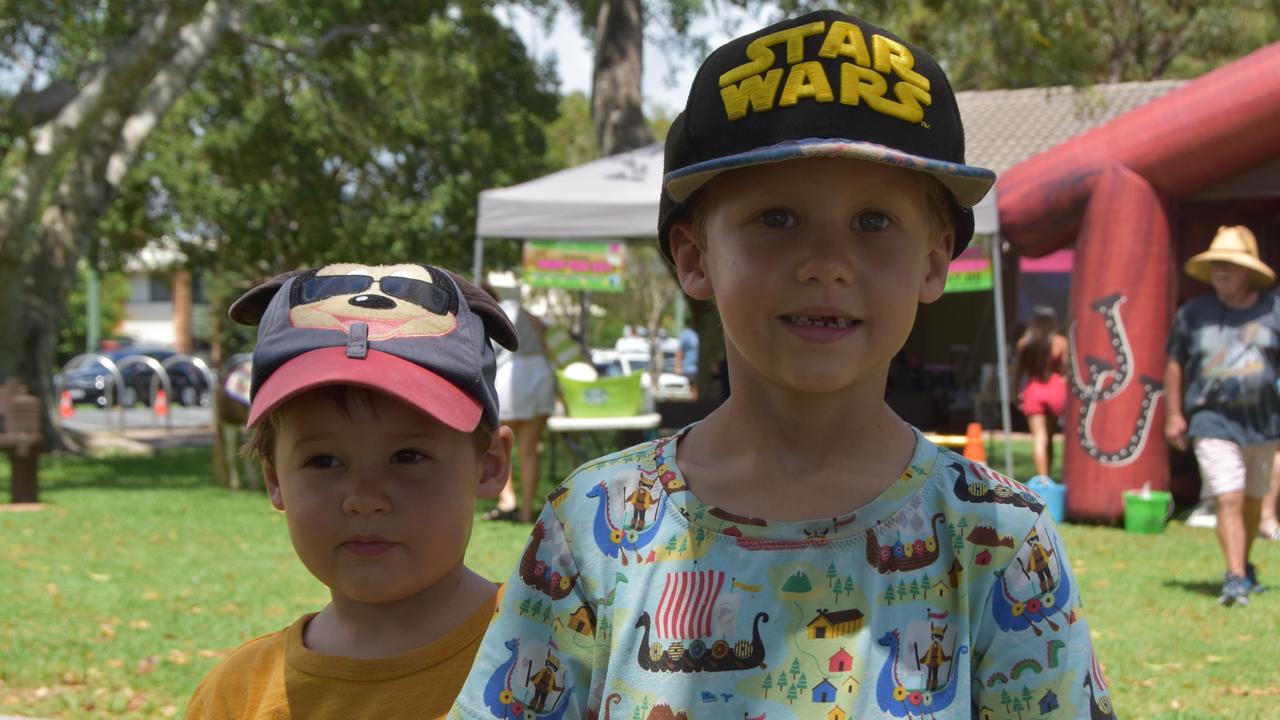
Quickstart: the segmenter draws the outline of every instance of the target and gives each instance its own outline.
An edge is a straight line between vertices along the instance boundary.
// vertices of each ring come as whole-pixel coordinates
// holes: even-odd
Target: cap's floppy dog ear
[[[230,307],[228,313],[232,320],[241,324],[255,326],[259,324],[268,306],[275,295],[288,280],[304,272],[299,270],[293,270],[278,275],[266,281],[241,295]]]
[[[515,329],[505,312],[494,298],[487,292],[451,271],[444,271],[452,278],[472,311],[481,319],[487,335],[495,342],[509,350],[514,351],[519,347]]]

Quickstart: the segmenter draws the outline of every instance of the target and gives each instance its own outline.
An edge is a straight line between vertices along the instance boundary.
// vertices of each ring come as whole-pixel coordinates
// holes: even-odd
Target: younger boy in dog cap
[[[497,587],[463,565],[477,497],[495,498],[507,479],[512,441],[511,431],[498,425],[493,342],[515,349],[514,329],[492,297],[446,271],[422,265],[376,266],[337,264],[279,276],[241,297],[230,309],[232,319],[260,327],[253,359],[249,449],[261,459],[270,503],[285,514],[293,547],[306,568],[330,590],[331,602],[282,630],[247,641],[214,668],[197,689],[187,708],[187,718],[435,718],[446,712],[464,680],[494,609]]]
[[[526,554],[561,580],[553,586],[518,567],[451,718],[644,717],[648,708],[691,718],[1012,718],[1023,705],[1064,717],[1111,717],[1110,704],[1063,543],[1040,498],[1025,487],[933,444],[884,403],[888,367],[910,334],[918,306],[942,296],[950,260],[971,240],[975,205],[995,181],[993,173],[964,163],[964,138],[956,102],[943,71],[925,51],[859,18],[827,10],[787,20],[731,41],[711,54],[695,76],[686,108],[669,130],[658,236],[686,294],[716,304],[722,319],[733,394],[704,420],[677,433],[589,463],[570,476],[546,504]],[[638,526],[625,499],[640,490],[652,500]]]

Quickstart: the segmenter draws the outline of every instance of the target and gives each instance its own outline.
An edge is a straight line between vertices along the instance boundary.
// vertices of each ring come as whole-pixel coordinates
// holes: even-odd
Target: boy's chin
[[[807,367],[789,368],[782,379],[786,386],[796,392],[817,395],[825,395],[838,394],[865,386],[869,383],[883,383],[882,373],[870,372],[858,372],[856,368],[846,366],[837,368],[821,367]]]

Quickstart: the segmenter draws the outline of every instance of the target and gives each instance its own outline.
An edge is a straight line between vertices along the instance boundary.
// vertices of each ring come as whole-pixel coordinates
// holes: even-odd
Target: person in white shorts
[[[1263,498],[1268,492],[1273,461],[1280,433],[1280,372],[1280,295],[1271,289],[1276,274],[1259,259],[1256,239],[1248,227],[1221,227],[1207,251],[1190,258],[1185,267],[1188,276],[1212,285],[1214,292],[1190,299],[1178,311],[1169,338],[1165,384],[1167,413],[1165,433],[1171,445],[1185,451],[1191,443],[1204,482],[1215,498],[1217,535],[1227,565],[1220,602],[1225,605],[1247,605],[1251,593],[1262,592],[1256,569],[1249,561],[1251,546],[1259,531]]]
[[[501,297],[500,304],[515,327],[520,346],[517,351],[499,351],[495,383],[499,404],[499,421],[511,428],[515,436],[516,452],[520,462],[520,500],[516,494],[512,477],[499,495],[497,505],[484,517],[488,519],[519,520],[525,523],[530,522],[539,474],[539,444],[548,418],[555,411],[556,383],[553,366],[547,355],[544,325],[521,305],[517,296]],[[484,287],[496,297],[500,296],[487,286]]]

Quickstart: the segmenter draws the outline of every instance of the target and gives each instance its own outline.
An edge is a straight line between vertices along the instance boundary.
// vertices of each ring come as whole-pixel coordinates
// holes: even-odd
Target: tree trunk
[[[20,339],[18,353],[5,354],[0,362],[0,377],[15,375],[30,386],[44,408],[46,437],[58,441],[51,374],[59,328],[78,259],[93,239],[97,223],[115,198],[119,186],[151,131],[185,89],[226,30],[238,22],[241,10],[228,0],[213,0],[198,19],[180,27],[173,24],[188,19],[201,3],[175,3],[164,15],[173,17],[166,23],[155,21],[137,34],[126,49],[131,62],[106,63],[107,75],[98,74],[50,123],[54,126],[38,128],[35,135],[58,145],[42,149],[39,140],[31,146],[21,180],[0,204],[0,277],[10,301],[0,313],[0,335]],[[39,243],[26,247],[31,236],[30,219],[37,202],[28,195],[51,179],[50,157],[72,159],[39,223]],[[83,118],[92,113],[92,123]]]
[[[650,144],[654,139],[644,116],[642,102],[643,48],[643,9],[641,0],[603,0],[598,11],[596,24],[592,102],[592,119],[597,141],[603,155],[608,156]]]

